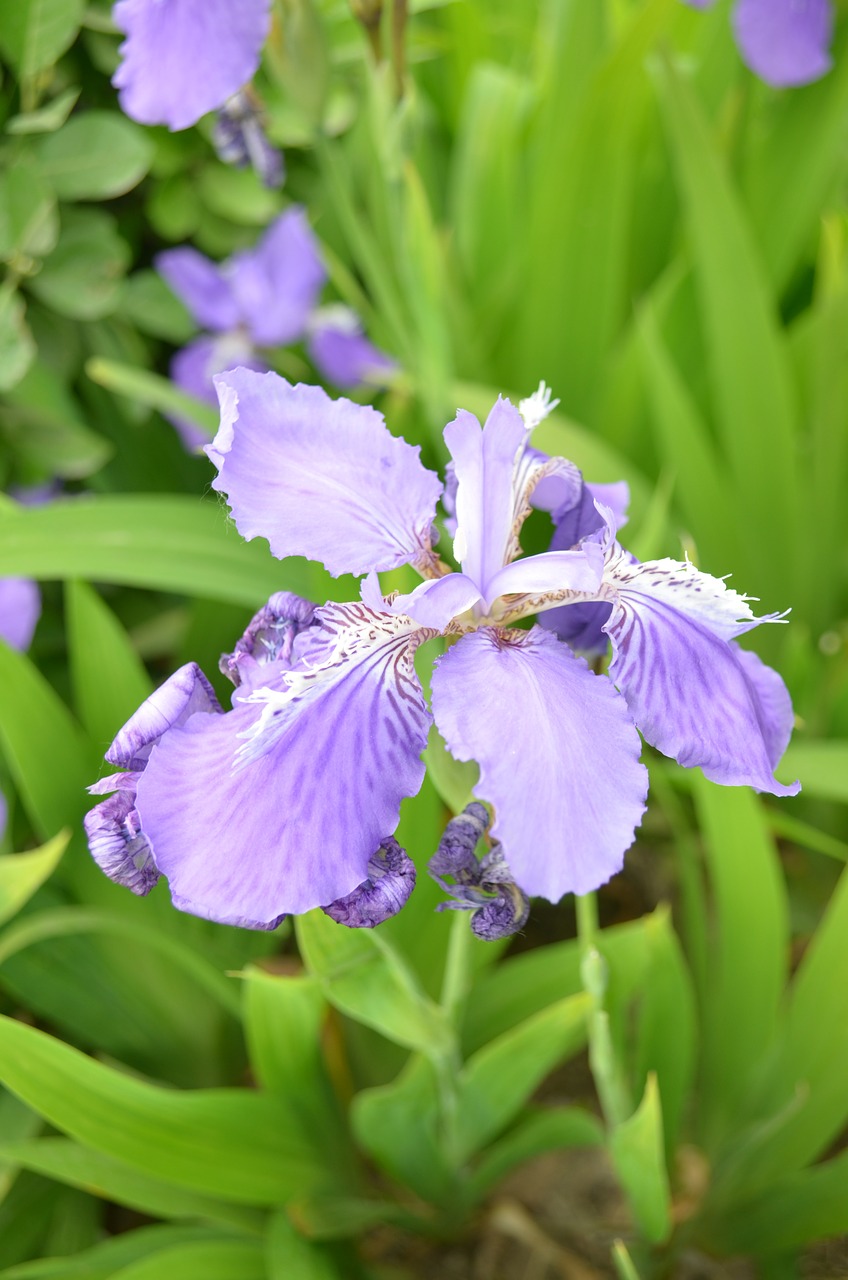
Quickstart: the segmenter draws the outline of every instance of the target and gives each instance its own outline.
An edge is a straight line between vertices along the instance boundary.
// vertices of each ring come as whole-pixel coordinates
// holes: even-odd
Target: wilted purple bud
[[[294,651],[297,636],[312,625],[315,609],[315,604],[292,593],[280,592],[271,596],[266,605],[256,613],[232,653],[221,655],[219,669],[238,687],[244,684],[252,684],[259,669],[273,662],[289,668],[293,665],[297,655]]]
[[[159,879],[159,873],[155,865],[149,844],[141,829],[135,806],[137,773],[127,773],[104,779],[89,790],[96,794],[119,786],[118,791],[85,815],[84,825],[91,854],[97,864],[110,879],[128,888],[136,895],[143,896],[149,893]]]
[[[251,166],[266,188],[277,188],[284,183],[285,167],[282,153],[271,145],[266,134],[258,105],[248,91],[241,90],[228,99],[216,113],[212,135],[213,143],[218,157],[225,163],[240,168]]]
[[[416,871],[412,860],[393,837],[386,837],[368,863],[369,876],[353,892],[323,908],[324,912],[334,920],[351,928],[373,928],[398,913],[407,901],[415,885]]]
[[[489,811],[480,802],[474,802],[448,823],[436,853],[429,862],[428,871],[453,900],[439,905],[437,910],[455,909],[472,911],[471,929],[480,939],[493,940],[509,936],[522,928],[529,914],[529,900],[514,881],[498,842],[478,861],[475,855],[475,848],[489,826]],[[446,875],[454,880],[453,887],[445,882]]]

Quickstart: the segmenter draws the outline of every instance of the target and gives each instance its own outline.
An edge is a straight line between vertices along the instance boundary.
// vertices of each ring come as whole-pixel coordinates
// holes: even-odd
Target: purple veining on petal
[[[321,388],[290,384],[275,374],[260,375],[241,369],[215,379],[221,401],[221,427],[207,453],[220,471],[212,487],[226,495],[236,523],[244,538],[267,537],[274,556],[302,555],[322,561],[332,575],[390,569],[420,560],[429,554],[431,527],[441,486],[437,476],[422,466],[419,448],[390,435],[379,412],[344,399],[332,400]]]
[[[776,746],[786,738],[788,703],[764,667],[729,641],[767,619],[755,619],[745,599],[719,581],[685,563],[659,561],[636,565],[613,561],[608,571],[616,592],[611,616],[605,628],[614,646],[610,675],[625,697],[636,724],[648,742],[686,767],[700,766],[709,779],[727,785],[747,785],[778,795],[796,794],[800,785],[784,786],[772,777]]]
[[[324,912],[337,922],[352,928],[373,928],[397,914],[406,903],[415,886],[416,870],[413,861],[393,837],[386,837],[368,863],[368,877],[353,892],[323,908]]]
[[[31,580],[14,577],[0,578],[0,639],[17,650],[24,651],[29,648],[41,613],[41,597],[38,585]]]
[[[830,48],[833,33],[834,15],[831,0],[737,0],[732,19],[735,36],[744,60],[754,73],[774,87],[791,87],[806,84],[825,75],[832,67]]]
[[[194,715],[201,712],[221,713],[221,707],[209,681],[196,663],[190,662],[179,669],[162,685],[151,694],[118,733],[106,753],[105,758],[108,763],[131,770],[144,770],[154,746],[167,732],[183,725]]]
[[[309,326],[308,348],[310,357],[322,376],[344,390],[356,388],[364,383],[384,383],[397,367],[396,363],[367,339],[358,316],[349,308],[338,304],[321,308],[313,314]]]
[[[223,716],[197,716],[165,735],[153,751],[138,788],[138,813],[175,900],[210,918],[271,922],[284,913],[301,913],[351,894],[368,876],[368,861],[387,834],[397,828],[401,799],[418,791],[425,771],[421,757],[431,722],[412,663],[415,646],[430,635],[405,620],[375,613],[356,603],[327,606],[316,612],[325,643],[293,671],[279,672],[274,683]]]
[[[122,60],[112,79],[125,113],[142,124],[164,124],[172,130],[186,129],[237,92],[255,74],[270,23],[270,0],[117,0],[112,14],[115,24],[127,37],[118,50]]]
[[[298,636],[312,626],[315,612],[315,604],[287,591],[274,594],[254,616],[232,652],[221,655],[219,668],[236,687],[251,689],[262,680],[265,669],[271,662],[279,668],[293,666],[296,660],[295,643]]]
[[[643,814],[648,774],[639,762],[640,742],[623,699],[605,677],[596,676],[565,645],[537,626],[530,631],[483,628],[465,636],[439,660],[432,680],[432,706],[438,727],[456,760],[475,760],[481,768],[476,793],[495,807],[492,835],[500,841],[519,885],[526,893],[558,900],[565,892],[586,893],[618,871]]]
[[[159,878],[150,845],[141,829],[136,809],[134,788],[123,788],[99,804],[84,816],[84,826],[90,851],[95,862],[110,879],[128,888],[136,895],[144,896],[150,892]]]

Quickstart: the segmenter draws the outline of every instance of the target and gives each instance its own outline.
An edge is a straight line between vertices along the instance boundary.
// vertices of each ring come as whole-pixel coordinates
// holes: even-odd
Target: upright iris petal
[[[220,471],[212,487],[226,494],[238,528],[245,538],[266,537],[275,556],[301,555],[322,561],[332,575],[390,569],[417,560],[429,553],[430,531],[441,487],[438,477],[420,464],[420,449],[390,435],[379,412],[343,399],[334,401],[319,387],[292,386],[274,374],[261,375],[241,369],[216,378],[222,408],[221,427],[208,452]]]
[[[318,613],[326,638],[322,662],[316,654],[222,716],[196,716],[162,738],[139,781],[137,806],[143,828],[155,852],[157,867],[168,878],[174,902],[183,909],[225,923],[236,918],[263,921],[333,903],[351,893],[369,876],[368,862],[385,837],[396,829],[401,800],[419,790],[425,769],[420,758],[431,723],[413,667],[414,648],[429,635],[407,620],[374,614],[362,604],[329,606]]]
[[[232,332],[213,336],[201,336],[176,352],[171,362],[169,372],[173,383],[188,394],[212,406],[217,406],[218,402],[214,384],[215,375],[238,366],[263,373],[267,368],[265,362],[257,358],[249,341],[240,330]],[[183,415],[168,413],[167,417],[175,427],[187,449],[193,451],[209,443],[209,431]]]
[[[438,662],[431,685],[434,719],[452,754],[460,761],[475,760],[481,768],[476,794],[494,806],[493,836],[497,838],[519,885],[527,893],[557,901],[566,892],[582,893],[598,886],[619,870],[644,810],[648,773],[639,762],[640,743],[623,699],[604,677],[596,676],[566,646],[538,627],[526,631],[485,628],[467,635]]]
[[[221,106],[255,75],[270,22],[270,0],[118,0],[113,9],[114,24],[127,36],[119,50],[122,60],[113,78],[125,114],[144,124],[168,126],[172,130],[187,129],[209,111]]]
[[[257,345],[270,346],[292,342],[302,337],[326,277],[317,242],[303,209],[293,206],[275,220],[253,248],[234,254],[227,264],[226,273],[238,306],[239,318]]]

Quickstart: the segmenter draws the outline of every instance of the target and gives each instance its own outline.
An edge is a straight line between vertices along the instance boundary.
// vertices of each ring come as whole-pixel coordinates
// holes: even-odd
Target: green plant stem
[[[433,1054],[431,1059],[437,1076],[440,1104],[440,1116],[443,1142],[448,1162],[455,1168],[458,1164],[458,1117],[459,1095],[458,1078],[462,1063],[459,1045],[458,1017],[467,994],[470,980],[470,944],[471,936],[468,918],[464,912],[458,911],[453,914],[441,991],[440,1003],[452,1032],[452,1044],[446,1051]]]
[[[609,1126],[616,1127],[632,1113],[632,1105],[620,1066],[616,1059],[605,1002],[608,976],[607,964],[597,945],[599,931],[596,898],[594,893],[576,897],[577,925],[581,951],[581,976],[584,989],[591,998],[592,1006],[589,1015],[589,1050],[590,1064],[604,1115]]]

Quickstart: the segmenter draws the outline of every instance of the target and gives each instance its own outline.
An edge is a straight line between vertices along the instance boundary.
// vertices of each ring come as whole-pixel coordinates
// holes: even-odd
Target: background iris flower
[[[830,70],[832,61],[829,50],[833,32],[833,13],[831,0],[737,0],[732,15],[733,30],[741,55],[748,66],[762,79],[775,87],[790,87],[804,84],[818,79]],[[712,7],[716,0],[684,0],[692,7],[702,9]]]
[[[213,487],[225,494],[242,536],[267,538],[274,556],[302,555],[323,562],[330,573],[365,575],[359,602],[315,607],[294,597],[271,607],[272,642],[255,643],[269,619],[254,621],[241,649],[251,660],[228,713],[222,714],[201,672],[191,664],[152,697],[122,731],[106,758],[131,770],[96,786],[132,790],[132,839],[144,832],[146,863],[168,878],[176,906],[218,921],[272,927],[284,914],[304,912],[352,894],[368,877],[371,858],[397,826],[401,801],[420,788],[426,770],[421,756],[433,718],[454,757],[480,766],[477,797],[494,807],[492,832],[521,891],[551,899],[596,888],[619,869],[644,811],[648,782],[637,729],[659,750],[721,782],[794,795],[772,775],[791,733],[792,709],[781,677],[733,642],[760,622],[745,598],[686,561],[638,562],[618,545],[616,512],[593,499],[574,465],[531,448],[528,437],[547,405],[534,396],[519,409],[499,398],[484,426],[464,410],[444,430],[454,467],[449,502],[455,514],[454,573],[434,549],[433,521],[443,485],[420,461],[419,449],[391,436],[379,412],[267,374],[241,368],[215,378],[222,407],[220,430],[207,452],[219,471]],[[613,643],[610,678],[598,674],[550,629],[512,626],[533,615],[589,603],[606,608],[603,630]],[[576,509],[572,545],[521,558],[519,534],[534,498],[553,512],[560,536]],[[419,645],[440,635],[450,643],[433,672],[431,716],[412,660]],[[377,572],[412,565],[423,579],[409,594],[383,596]],[[223,668],[241,679],[237,654]]]

